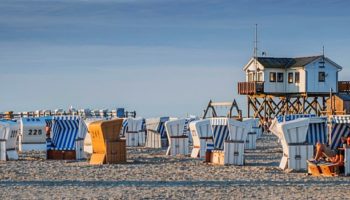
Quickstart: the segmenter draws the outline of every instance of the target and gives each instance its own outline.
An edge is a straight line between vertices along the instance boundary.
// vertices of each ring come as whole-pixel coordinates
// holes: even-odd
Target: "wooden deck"
[[[250,95],[264,93],[264,82],[238,82],[238,93],[241,95]]]

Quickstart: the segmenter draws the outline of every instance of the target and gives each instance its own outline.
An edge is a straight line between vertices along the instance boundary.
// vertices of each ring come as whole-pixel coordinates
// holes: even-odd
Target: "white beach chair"
[[[131,146],[129,147],[136,146],[141,146],[142,142],[143,144],[144,137],[141,133],[145,133],[143,132],[142,132],[143,126],[143,119],[141,118],[136,118],[138,119],[132,118],[128,118],[127,121],[127,128],[125,133],[126,141],[126,146]]]
[[[244,154],[244,150],[249,131],[251,127],[248,123],[244,122],[242,122],[230,119],[228,122],[228,127],[230,136],[230,140],[225,142],[224,153],[225,151],[225,160],[224,164],[240,165],[244,165],[244,161],[245,159]]]
[[[169,120],[169,117],[162,117],[160,118],[154,118],[146,119],[146,123],[147,135],[146,140],[145,147],[156,148],[160,148],[168,146],[168,140],[165,128],[164,123]]]
[[[46,117],[34,117],[26,118],[28,117],[22,118],[20,120],[20,126],[19,145],[19,151],[23,152],[30,151],[46,151],[46,120],[50,120],[53,118],[48,116]]]
[[[251,132],[255,132],[256,134],[257,139],[259,139],[262,135],[262,127],[260,125],[260,119],[258,118],[243,118],[243,121],[249,121],[251,123],[252,127],[250,131]]]
[[[193,141],[193,147],[191,155],[191,157],[195,158],[199,157],[201,158],[205,158],[205,155],[207,150],[207,146],[213,146],[213,134],[210,119],[204,119],[202,120],[194,121],[189,124],[191,125],[189,125]]]
[[[17,139],[19,132],[19,125],[17,122],[13,121],[0,121],[0,152],[0,160],[18,160],[18,155],[16,147],[17,147]]]
[[[280,137],[283,150],[283,156],[280,163],[280,168],[284,170],[286,169],[293,170],[307,170],[307,164],[306,160],[311,159],[313,155],[313,145],[307,144],[307,133],[309,125],[310,120],[307,118],[300,118],[294,120],[271,125],[271,131],[275,133]]]
[[[255,118],[247,118],[242,120],[244,121],[242,122],[247,123],[248,129],[249,133],[248,131],[247,139],[245,145],[245,149],[256,149],[256,141],[258,137],[259,129],[259,127],[256,127],[257,121]]]
[[[173,155],[171,156],[180,155],[188,155],[189,151],[189,142],[188,135],[186,135],[186,119],[180,119],[176,120],[168,121],[165,124],[166,131],[168,136],[169,146],[166,155]]]

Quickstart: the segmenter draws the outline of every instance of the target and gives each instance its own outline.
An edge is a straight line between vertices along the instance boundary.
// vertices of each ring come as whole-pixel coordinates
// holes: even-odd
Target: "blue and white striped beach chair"
[[[82,159],[84,156],[84,141],[87,131],[87,127],[84,121],[78,116],[57,116],[53,118],[52,123],[51,142],[48,146],[48,150],[54,150],[65,151],[72,150],[76,151],[76,159]]]
[[[212,130],[213,135],[213,139],[214,149],[217,150],[223,150],[224,146],[224,141],[229,139],[228,120],[228,118],[210,118]]]

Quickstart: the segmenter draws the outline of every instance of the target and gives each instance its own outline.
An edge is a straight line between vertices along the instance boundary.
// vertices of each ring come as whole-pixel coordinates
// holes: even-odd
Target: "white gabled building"
[[[338,92],[338,73],[343,68],[328,58],[321,55],[319,56],[288,58],[260,57],[253,57],[244,68],[246,75],[246,82],[254,82],[258,81],[263,83],[263,93],[268,94],[279,94],[283,93],[296,94],[300,93],[315,94],[320,94],[329,93],[331,88],[333,92]]]

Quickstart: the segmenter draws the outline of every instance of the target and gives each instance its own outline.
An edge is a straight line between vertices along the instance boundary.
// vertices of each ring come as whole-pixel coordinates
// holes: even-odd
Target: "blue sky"
[[[144,117],[164,115],[181,116],[188,114],[201,114],[208,101],[212,99],[218,101],[229,101],[236,97],[242,109],[246,110],[245,97],[237,95],[236,82],[244,79],[242,68],[253,54],[254,24],[259,24],[259,50],[267,52],[268,56],[305,56],[321,54],[323,44],[327,56],[345,68],[340,75],[341,80],[349,79],[350,25],[350,1],[330,0],[291,0],[287,1],[279,0],[146,0],[60,0],[47,1],[26,0],[0,0],[0,88],[2,92],[0,99],[0,111],[11,110],[20,111],[42,109],[68,108],[71,104],[77,108],[106,108],[125,107],[129,110],[135,110]]]

